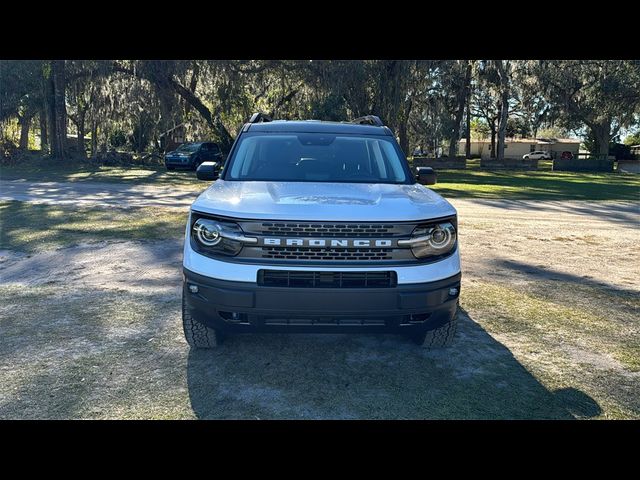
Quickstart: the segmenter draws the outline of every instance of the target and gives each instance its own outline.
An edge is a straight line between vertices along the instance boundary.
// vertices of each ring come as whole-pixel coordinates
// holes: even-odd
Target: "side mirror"
[[[216,162],[203,162],[197,167],[196,175],[199,180],[205,180],[210,181],[217,180],[219,176],[219,164]]]
[[[432,185],[436,184],[437,179],[437,175],[435,171],[434,171],[432,167],[417,167],[416,170],[417,174],[416,175],[417,182],[423,185]]]

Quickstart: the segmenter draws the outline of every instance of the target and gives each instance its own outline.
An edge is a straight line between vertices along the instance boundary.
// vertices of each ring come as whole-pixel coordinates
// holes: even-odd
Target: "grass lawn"
[[[640,175],[609,173],[580,173],[551,171],[549,165],[544,165],[540,171],[492,171],[480,170],[477,162],[470,161],[471,167],[466,170],[442,170],[438,172],[438,185],[432,186],[434,190],[449,198],[493,198],[567,200],[640,200]],[[82,182],[87,181],[164,185],[188,189],[201,189],[204,182],[197,180],[193,171],[177,171],[169,172],[163,167],[116,167],[94,166],[87,164],[61,164],[51,160],[35,158],[16,165],[0,167],[0,179],[9,180],[24,179],[30,181]]]
[[[25,252],[34,252],[81,243],[109,240],[155,240],[167,238],[178,238],[183,234],[188,214],[171,209],[153,208],[121,209],[97,207],[82,208],[11,201],[12,202],[0,202],[0,248]]]
[[[575,297],[573,285],[556,285],[556,292],[571,292],[572,301],[560,304],[546,293],[543,283],[525,293],[508,285],[470,284],[464,291],[459,331],[452,348],[427,353],[399,335],[254,335],[230,337],[218,351],[189,350],[183,338],[180,320],[179,271],[157,280],[149,291],[81,286],[74,282],[33,286],[0,286],[0,293],[6,300],[0,307],[0,326],[4,334],[0,347],[0,418],[168,418],[219,418],[268,419],[296,418],[433,419],[509,419],[640,418],[637,368],[637,323],[632,319],[639,300],[598,292],[605,307],[594,314],[579,304],[593,292],[585,290]],[[47,315],[40,315],[45,304]]]
[[[84,181],[166,185],[182,188],[189,188],[193,187],[202,188],[203,182],[197,179],[194,171],[168,171],[162,166],[151,166],[129,167],[92,165],[88,162],[80,163],[59,162],[54,160],[37,157],[31,157],[15,165],[6,166],[0,166],[0,180],[14,180],[21,179],[37,182],[80,182]]]
[[[640,200],[640,175],[609,173],[585,173],[542,171],[492,171],[469,169],[467,170],[443,170],[438,172],[438,183],[432,188],[443,196],[453,198],[488,198],[559,200]]]

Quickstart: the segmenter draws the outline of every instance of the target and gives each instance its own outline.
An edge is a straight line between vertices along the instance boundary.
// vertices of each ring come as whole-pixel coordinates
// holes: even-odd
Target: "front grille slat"
[[[269,235],[293,237],[361,237],[376,238],[388,236],[396,234],[394,225],[360,224],[332,224],[288,223],[284,224],[280,223],[261,223],[262,234]]]
[[[329,249],[323,248],[301,247],[262,247],[262,258],[275,258],[296,260],[305,259],[340,260],[344,261],[363,260],[391,260],[393,249],[389,248],[333,248]]]
[[[258,270],[258,285],[272,287],[305,288],[391,288],[397,286],[397,277],[396,272],[392,271],[372,272],[341,272],[307,271],[263,270]]]

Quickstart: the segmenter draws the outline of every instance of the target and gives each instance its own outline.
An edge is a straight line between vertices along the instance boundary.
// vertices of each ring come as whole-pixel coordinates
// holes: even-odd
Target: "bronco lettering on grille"
[[[262,237],[262,245],[267,246],[286,246],[309,247],[331,247],[354,248],[369,247],[388,248],[393,246],[393,241],[388,239],[333,239],[293,238],[278,238]]]

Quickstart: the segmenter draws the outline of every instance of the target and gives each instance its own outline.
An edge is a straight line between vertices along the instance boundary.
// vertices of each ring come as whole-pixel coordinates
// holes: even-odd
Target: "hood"
[[[201,212],[239,218],[252,219],[331,221],[411,221],[442,217],[456,214],[455,208],[438,194],[419,184],[410,185],[402,184],[365,184],[341,183],[231,181],[217,180],[195,200],[191,208]]]

